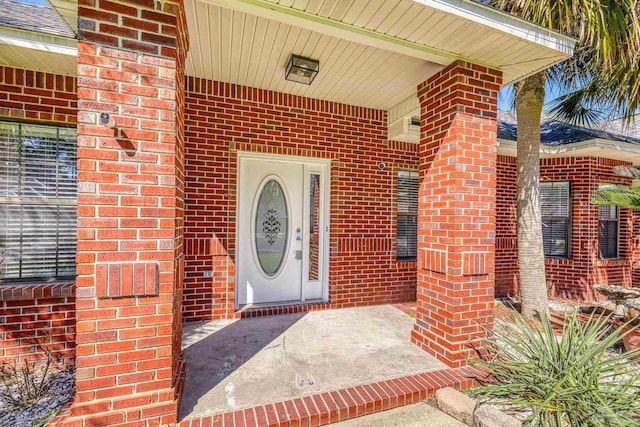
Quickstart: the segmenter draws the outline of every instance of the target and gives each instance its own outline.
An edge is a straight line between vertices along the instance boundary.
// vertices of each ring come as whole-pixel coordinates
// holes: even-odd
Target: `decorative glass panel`
[[[258,259],[261,267],[267,276],[274,276],[279,270],[285,258],[285,254],[288,246],[288,208],[282,187],[275,179],[271,179],[264,186],[259,196],[256,212],[255,223],[255,245]]]
[[[320,217],[320,175],[316,174],[310,174],[310,214],[309,247],[309,280],[319,280],[319,253],[320,225],[319,221]]]

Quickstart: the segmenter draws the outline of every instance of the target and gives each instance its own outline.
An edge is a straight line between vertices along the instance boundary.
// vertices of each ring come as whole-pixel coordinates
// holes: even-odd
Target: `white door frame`
[[[241,159],[263,160],[272,162],[297,163],[304,165],[303,200],[299,201],[303,204],[303,264],[301,282],[301,301],[305,301],[305,292],[308,285],[308,261],[309,257],[306,239],[308,239],[310,202],[309,198],[310,174],[315,173],[320,174],[321,178],[320,210],[321,214],[320,227],[322,238],[322,248],[320,252],[319,271],[319,279],[322,289],[322,302],[328,302],[329,251],[330,232],[331,166],[331,160],[308,157],[270,154],[242,151],[237,151],[236,190],[236,229],[235,262],[237,267],[240,243],[239,238],[240,223],[240,198]],[[239,287],[238,280],[239,276],[236,270],[235,277],[234,304],[235,311],[239,309],[238,293]]]

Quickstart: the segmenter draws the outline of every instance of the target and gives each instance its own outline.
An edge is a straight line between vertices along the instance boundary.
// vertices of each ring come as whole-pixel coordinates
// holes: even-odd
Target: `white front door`
[[[310,163],[302,159],[274,156],[263,156],[241,153],[239,157],[238,216],[237,233],[238,239],[237,268],[237,301],[239,306],[250,304],[292,301],[301,301],[324,298],[326,278],[326,234],[325,214],[328,183],[324,183],[327,168],[325,164]]]

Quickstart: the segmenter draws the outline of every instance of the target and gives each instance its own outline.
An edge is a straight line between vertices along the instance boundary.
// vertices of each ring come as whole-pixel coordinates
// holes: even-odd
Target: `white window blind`
[[[398,172],[397,191],[397,231],[396,236],[397,246],[397,258],[400,260],[414,260],[417,256],[417,221],[419,181],[418,172],[401,170]]]
[[[540,184],[540,197],[542,221],[543,244],[545,257],[553,257],[568,258],[569,254],[570,230],[570,182],[544,182]]]
[[[599,235],[599,257],[605,259],[618,258],[618,240],[619,218],[619,210],[618,206],[611,206],[601,205],[599,208],[599,225],[598,229]],[[600,189],[606,188],[607,184],[600,184]]]
[[[4,261],[0,268],[0,282],[40,279],[59,279],[70,278],[75,275],[76,232],[76,196],[77,182],[76,151],[76,129],[50,126],[5,122],[0,123],[0,255]]]

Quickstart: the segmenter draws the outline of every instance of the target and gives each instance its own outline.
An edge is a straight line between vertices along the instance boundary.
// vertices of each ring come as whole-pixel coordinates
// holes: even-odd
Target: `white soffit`
[[[187,75],[271,90],[314,98],[386,110],[406,98],[415,94],[417,85],[445,66],[411,56],[374,47],[272,19],[219,6],[208,2],[187,0],[185,6],[190,36],[190,49],[186,65]],[[318,59],[320,63],[320,72],[310,86],[285,80],[285,69],[291,53]]]
[[[457,59],[463,59],[502,70],[505,84],[515,81],[567,58],[572,53],[574,41],[570,38],[468,0],[202,0],[212,4],[332,36],[424,60],[446,65]]]
[[[14,67],[46,72],[52,72],[65,75],[77,75],[77,40],[69,38],[6,27],[0,27],[0,64]]]
[[[47,0],[51,7],[55,10],[74,33],[77,34],[78,32],[78,15],[77,11],[78,5],[78,0]]]
[[[624,161],[632,162],[634,166],[640,166],[640,144],[596,138],[595,139],[561,145],[562,146],[549,146],[541,145],[540,154],[542,158],[584,157],[597,157],[614,159]],[[499,139],[498,144],[498,154],[513,157],[517,157],[517,145],[516,141]]]

